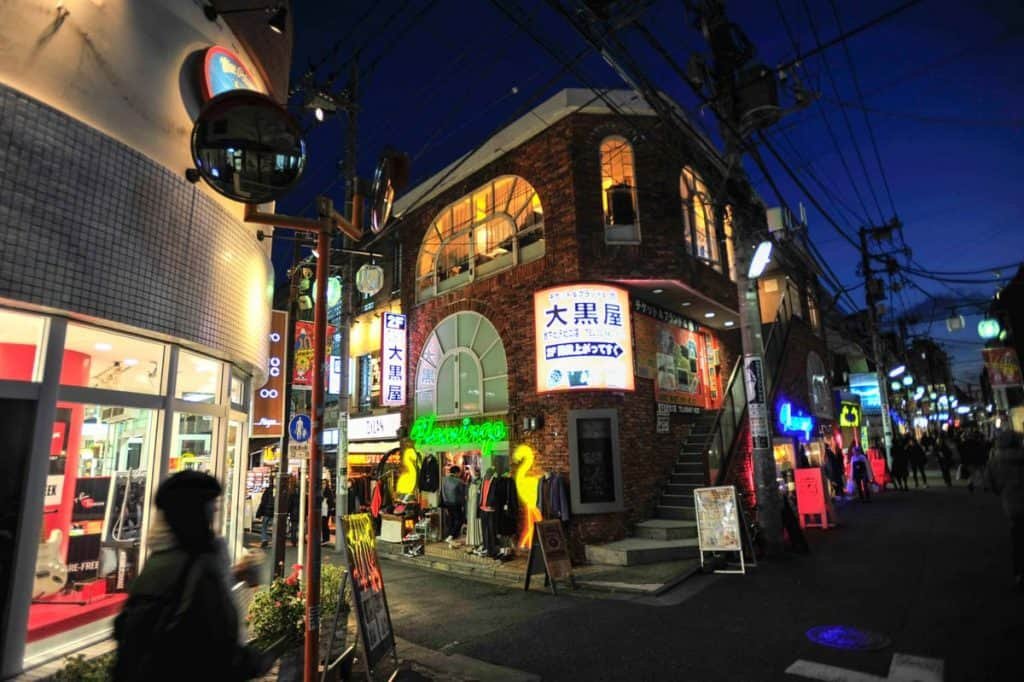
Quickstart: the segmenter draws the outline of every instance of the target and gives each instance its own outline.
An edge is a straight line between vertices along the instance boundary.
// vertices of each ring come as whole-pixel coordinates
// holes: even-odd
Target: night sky
[[[855,239],[858,226],[900,216],[916,269],[929,272],[977,270],[1024,260],[1024,208],[1019,187],[1024,149],[1024,94],[1020,77],[1024,39],[1024,5],[1018,1],[965,3],[948,0],[925,0],[845,42],[834,46],[802,63],[796,73],[805,87],[820,94],[813,106],[791,113],[767,133],[771,143],[840,227]],[[518,114],[565,87],[626,87],[613,70],[591,51],[578,62],[579,75],[569,71],[491,3],[484,0],[371,0],[358,2],[295,2],[294,85],[313,62],[320,83],[337,73],[335,91],[346,84],[351,56],[358,50],[361,79],[359,138],[359,174],[369,179],[380,151],[388,144],[411,154],[414,184],[475,147]],[[776,66],[816,47],[815,28],[822,43],[841,34],[834,11],[847,32],[903,4],[900,0],[764,0],[728,3],[729,14],[755,44],[760,62]],[[937,282],[915,274],[891,300],[885,324],[907,311],[922,319],[910,332],[935,336],[954,356],[954,375],[976,384],[981,366],[976,307],[962,310],[969,324],[964,331],[948,334],[944,321],[952,304],[989,299],[1000,284],[994,273],[955,276],[972,282]],[[308,112],[310,164],[302,184],[280,204],[282,210],[310,215],[314,195],[325,191],[340,202],[344,191],[336,170],[344,152],[345,124],[340,116],[317,126]],[[859,255],[829,224],[764,149],[768,170],[790,207],[807,206],[810,235],[843,286],[856,286]],[[621,36],[650,79],[684,107],[692,119],[718,141],[714,119],[664,59],[635,32]],[[709,53],[679,0],[661,0],[650,5],[640,19],[683,67],[693,52]],[[586,47],[583,39],[545,2],[520,0],[521,16],[567,61]],[[754,162],[746,162],[749,175],[768,206],[780,202]],[[850,291],[856,305],[863,306],[863,288]],[[844,297],[840,307],[851,312],[854,304]],[[276,252],[279,267],[288,260]],[[899,241],[879,249],[903,247]],[[1000,272],[1011,278],[1015,267]]]

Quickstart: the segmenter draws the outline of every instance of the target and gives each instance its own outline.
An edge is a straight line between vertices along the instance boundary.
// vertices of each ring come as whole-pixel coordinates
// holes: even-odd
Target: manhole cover
[[[848,650],[875,650],[882,649],[890,645],[891,641],[887,636],[877,633],[846,625],[827,625],[811,628],[805,634],[809,640],[817,644],[834,648]]]

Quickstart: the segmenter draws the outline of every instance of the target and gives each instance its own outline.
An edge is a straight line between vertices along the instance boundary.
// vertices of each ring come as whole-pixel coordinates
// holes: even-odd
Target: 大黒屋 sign
[[[536,368],[537,388],[539,393],[572,390],[634,390],[632,340],[628,292],[617,287],[599,284],[571,284],[538,291],[534,295],[535,333],[537,348]]]
[[[407,317],[403,314],[384,312],[382,322],[381,365],[381,404],[387,406],[403,406],[406,401],[407,335]]]

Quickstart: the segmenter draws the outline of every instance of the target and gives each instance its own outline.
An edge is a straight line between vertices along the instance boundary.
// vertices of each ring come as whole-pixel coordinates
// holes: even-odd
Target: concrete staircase
[[[633,537],[601,545],[587,545],[586,550],[587,559],[592,563],[619,566],[627,566],[693,558],[698,555],[698,547],[693,490],[706,485],[703,456],[717,413],[704,412],[693,419],[690,433],[683,445],[672,472],[660,495],[653,518],[637,523]]]

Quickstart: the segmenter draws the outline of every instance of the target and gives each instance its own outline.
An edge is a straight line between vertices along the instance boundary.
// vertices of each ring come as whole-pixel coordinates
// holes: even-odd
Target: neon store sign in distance
[[[813,417],[797,413],[795,415],[791,402],[784,402],[780,404],[778,412],[778,419],[783,432],[789,433],[802,434],[804,442],[809,441],[814,427],[814,421]]]
[[[462,419],[460,424],[448,426],[436,426],[436,415],[426,415],[416,418],[410,431],[410,437],[417,446],[457,446],[476,445],[480,447],[481,454],[488,455],[492,452],[494,445],[508,440],[507,427],[503,421],[496,420],[474,423],[467,417]]]

